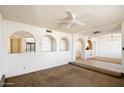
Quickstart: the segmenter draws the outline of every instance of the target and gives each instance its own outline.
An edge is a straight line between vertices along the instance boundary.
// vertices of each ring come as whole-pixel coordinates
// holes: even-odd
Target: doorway
[[[84,58],[85,50],[85,45],[83,40],[82,39],[78,39],[76,42],[76,49],[75,54],[76,60],[77,62],[81,62]]]
[[[22,48],[21,49],[21,44],[22,40],[18,38],[12,38],[10,39],[11,49],[11,53],[20,53]]]

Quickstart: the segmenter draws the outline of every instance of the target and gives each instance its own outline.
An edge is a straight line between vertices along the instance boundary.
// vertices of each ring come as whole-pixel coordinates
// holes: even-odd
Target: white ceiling
[[[55,30],[73,33],[71,32],[77,33],[81,33],[87,35],[92,35],[93,32],[99,30],[103,33],[107,33],[113,31],[115,32],[120,30],[120,24],[124,19],[124,6],[103,6],[94,6],[88,5],[90,6],[84,5],[56,5],[48,5],[30,6],[13,6],[15,5],[7,6],[9,5],[3,6],[1,4],[0,9],[0,11],[5,19],[24,23],[38,26],[48,28]],[[67,17],[66,13],[64,12],[69,11],[76,14],[79,18],[78,20],[85,23],[85,26],[81,26],[75,25],[73,27],[69,28],[66,27],[66,25],[59,25],[55,23],[57,22],[66,17]]]

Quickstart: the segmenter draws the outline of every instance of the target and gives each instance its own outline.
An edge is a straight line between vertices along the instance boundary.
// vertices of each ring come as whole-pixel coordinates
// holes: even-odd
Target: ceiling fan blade
[[[63,21],[55,22],[59,24],[64,23],[62,24],[66,23],[69,23],[71,21],[69,20],[65,21]]]
[[[67,25],[67,28],[69,28],[75,23],[73,21],[71,22]]]
[[[74,19],[74,16],[71,12],[67,11],[66,14],[67,14],[69,19]]]
[[[86,25],[85,24],[76,20],[74,21],[76,25],[77,24],[82,26]]]

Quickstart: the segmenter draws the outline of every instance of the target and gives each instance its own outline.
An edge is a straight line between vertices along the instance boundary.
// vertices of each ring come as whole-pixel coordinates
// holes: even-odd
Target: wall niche
[[[56,51],[56,41],[54,37],[50,35],[46,35],[44,36],[43,36],[40,42],[41,46],[40,44],[41,48],[41,51],[46,52],[52,52]]]
[[[60,51],[69,51],[69,41],[66,37],[62,37],[64,38],[61,38],[60,43]]]

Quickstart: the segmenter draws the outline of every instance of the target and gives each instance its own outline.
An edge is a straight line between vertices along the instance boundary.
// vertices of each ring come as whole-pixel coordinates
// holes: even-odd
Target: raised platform
[[[104,57],[95,56],[95,57],[88,58],[88,60],[97,60],[101,61],[108,62],[116,64],[121,64],[121,59],[114,58]]]
[[[103,68],[95,67],[88,65],[80,63],[74,62],[70,63],[70,64],[83,68],[84,68],[95,71],[109,75],[116,77],[122,77],[122,73],[121,72],[117,72],[104,69]]]

